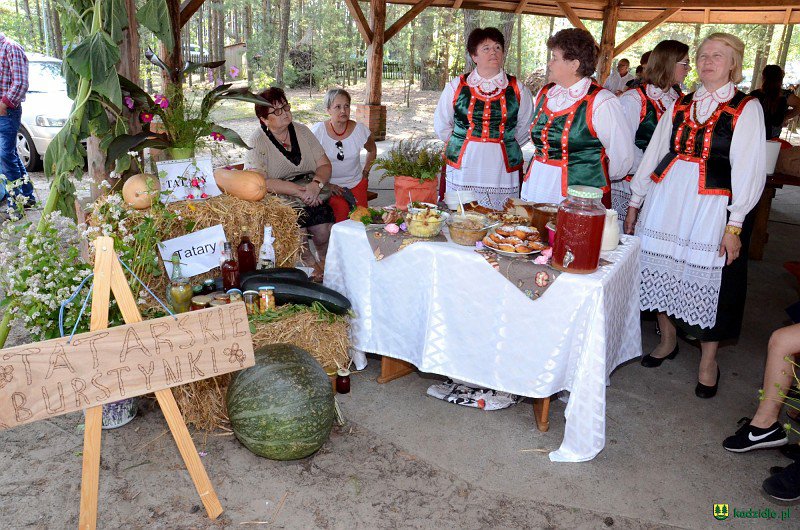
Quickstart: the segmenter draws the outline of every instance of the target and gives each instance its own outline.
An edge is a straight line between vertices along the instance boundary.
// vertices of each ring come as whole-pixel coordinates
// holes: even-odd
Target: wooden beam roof
[[[688,23],[733,24],[775,24],[800,23],[800,2],[796,0],[620,0],[619,21],[649,22],[659,17],[668,9],[681,9],[669,17],[669,22]],[[430,6],[439,7],[499,11],[526,14],[563,17],[564,13],[559,5],[567,3],[561,0],[433,0]],[[577,0],[568,2],[569,9],[579,18],[585,20],[602,20],[604,11],[609,4],[609,0]],[[417,5],[421,0],[386,0],[389,4]]]

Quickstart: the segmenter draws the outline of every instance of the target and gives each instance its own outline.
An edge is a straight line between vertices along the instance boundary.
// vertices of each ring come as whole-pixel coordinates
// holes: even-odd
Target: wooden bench
[[[796,176],[778,173],[767,176],[767,181],[759,201],[755,208],[755,216],[754,225],[749,248],[749,258],[755,260],[763,260],[764,249],[769,237],[767,230],[772,201],[776,194],[776,189],[783,188],[784,185],[793,186],[800,186],[800,177]]]

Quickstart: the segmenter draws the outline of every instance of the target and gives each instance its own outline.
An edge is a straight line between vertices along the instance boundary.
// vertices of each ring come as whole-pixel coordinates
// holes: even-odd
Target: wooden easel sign
[[[81,495],[80,528],[92,529],[96,527],[102,418],[102,404],[154,392],[192,479],[210,518],[214,519],[222,513],[222,508],[210,482],[172,394],[169,388],[246,368],[254,364],[253,346],[244,304],[238,303],[160,318],[143,322],[119,262],[114,252],[112,238],[102,237],[95,240],[96,254],[90,332],[78,335],[0,350],[0,430],[86,408]],[[112,290],[127,324],[108,329],[108,309]]]

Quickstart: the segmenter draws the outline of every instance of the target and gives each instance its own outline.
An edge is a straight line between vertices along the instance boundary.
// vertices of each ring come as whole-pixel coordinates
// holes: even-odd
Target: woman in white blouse
[[[377,147],[370,130],[363,124],[350,120],[351,106],[351,95],[344,89],[331,89],[325,94],[324,103],[330,118],[323,122],[316,123],[310,128],[320,142],[332,164],[332,173],[330,183],[332,194],[329,203],[334,213],[335,222],[339,222],[348,218],[350,210],[356,206],[367,207],[368,176],[371,166],[377,155]],[[361,163],[361,149],[366,149],[367,153],[365,163]]]
[[[522,198],[528,201],[552,203],[560,203],[567,193],[567,186],[584,185],[600,188],[604,191],[603,203],[610,208],[610,181],[626,177],[633,161],[633,139],[630,129],[624,122],[622,107],[614,94],[594,83],[590,76],[594,74],[599,50],[589,31],[574,28],[560,31],[548,39],[547,45],[551,55],[548,63],[550,83],[541,89],[536,97],[530,136],[537,150],[522,184]]]
[[[696,396],[703,398],[714,397],[721,374],[716,360],[719,341],[737,338],[740,332],[746,293],[748,244],[753,222],[751,211],[758,201],[765,184],[765,130],[763,114],[758,101],[737,90],[734,83],[740,82],[744,44],[736,36],[716,32],[704,40],[697,52],[696,62],[702,86],[695,92],[681,97],[666,111],[659,122],[631,183],[632,196],[625,222],[625,233],[636,233],[641,239],[641,309],[658,311],[661,341],[654,351],[642,359],[643,366],[654,367],[678,353],[675,325],[701,341],[701,356]]]
[[[634,161],[629,176],[611,182],[612,206],[618,213],[619,220],[624,222],[630,197],[630,181],[637,168],[654,132],[659,120],[665,111],[682,94],[680,86],[691,68],[688,56],[689,48],[686,44],[673,40],[666,40],[659,43],[650,54],[641,84],[623,93],[620,99],[626,121],[634,136]]]
[[[434,128],[438,137],[446,143],[446,189],[453,191],[468,190],[474,192],[480,205],[500,211],[508,197],[519,197],[519,173],[523,165],[521,146],[527,142],[532,106],[530,91],[514,77],[504,72],[505,44],[503,35],[498,29],[489,27],[473,29],[467,40],[467,50],[477,67],[469,74],[457,77],[446,85],[440,97],[434,116]]]

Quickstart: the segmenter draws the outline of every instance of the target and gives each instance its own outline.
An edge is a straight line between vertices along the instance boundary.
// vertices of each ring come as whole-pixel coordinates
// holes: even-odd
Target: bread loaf
[[[505,213],[527,219],[529,224],[533,221],[534,215],[534,203],[524,201],[518,198],[509,198],[504,205],[504,209]]]

